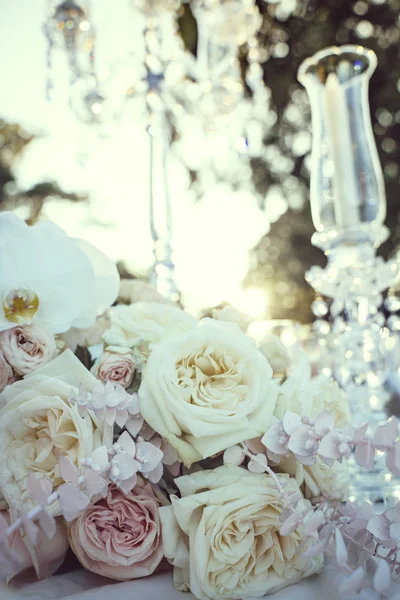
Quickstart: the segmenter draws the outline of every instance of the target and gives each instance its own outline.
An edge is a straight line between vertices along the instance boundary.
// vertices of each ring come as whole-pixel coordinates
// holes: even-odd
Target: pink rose
[[[0,332],[0,351],[2,351],[5,358],[17,374],[25,375],[38,368],[56,357],[58,352],[54,336],[37,325],[34,324],[30,325],[17,326],[7,330]]]
[[[10,564],[11,569],[7,576],[7,581],[9,581],[22,572],[28,569],[34,568],[39,579],[44,579],[51,576],[60,567],[64,560],[69,547],[66,527],[62,518],[56,518],[56,534],[50,539],[40,531],[36,547],[29,543],[25,543],[24,539],[18,530],[7,539],[8,547],[19,559],[19,564]],[[10,523],[9,510],[1,510],[0,514],[5,520],[8,526]]]
[[[114,384],[119,384],[126,389],[131,384],[135,374],[137,366],[130,350],[117,347],[108,347],[100,358],[98,362],[93,366],[92,371],[96,377],[105,383],[109,381]]]
[[[0,353],[0,392],[2,392],[7,385],[13,381],[13,372],[11,366],[7,362],[4,357],[2,353]]]
[[[147,576],[153,573],[163,558],[160,521],[158,510],[160,504],[167,504],[165,498],[150,483],[140,480],[137,485],[130,493],[126,494],[113,485],[109,487],[107,497],[88,507],[84,514],[73,522],[69,529],[69,536],[71,548],[81,563],[86,569],[113,579],[122,581]]]

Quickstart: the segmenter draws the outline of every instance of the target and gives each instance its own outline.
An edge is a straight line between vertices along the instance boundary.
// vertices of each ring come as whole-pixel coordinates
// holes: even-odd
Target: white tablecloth
[[[0,587],[0,600],[144,600],[194,600],[193,594],[177,593],[173,587],[171,574],[167,573],[160,574],[152,577],[124,583],[117,583],[85,571],[80,568],[72,572],[56,575],[44,581],[9,587]],[[272,600],[339,600],[345,600],[343,595],[339,596],[337,589],[341,577],[334,568],[326,567],[320,575],[304,580],[294,586],[289,587],[269,597]]]

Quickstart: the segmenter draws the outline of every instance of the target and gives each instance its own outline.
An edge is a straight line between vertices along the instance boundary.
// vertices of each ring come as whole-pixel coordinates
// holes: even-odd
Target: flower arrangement
[[[378,515],[370,505],[347,501],[348,460],[353,453],[360,466],[371,469],[377,452],[385,453],[388,471],[400,476],[400,442],[397,438],[398,424],[394,417],[369,435],[368,424],[352,427],[347,400],[334,382],[322,376],[312,377],[310,364],[304,352],[291,358],[279,339],[269,336],[257,346],[241,328],[247,325],[231,309],[219,311],[211,318],[198,320],[156,296],[130,304],[111,306],[118,294],[118,275],[109,260],[91,247],[69,237],[49,223],[29,228],[10,213],[0,214],[0,229],[4,234],[1,288],[3,301],[0,319],[0,547],[2,575],[8,582],[30,568],[40,579],[52,575],[63,562],[69,547],[85,569],[122,582],[148,576],[169,563],[177,591],[191,591],[197,599],[237,599],[263,597],[322,570],[325,556],[331,556],[346,575],[339,590],[343,594],[372,588],[376,597],[389,598],[399,573],[400,504]]]

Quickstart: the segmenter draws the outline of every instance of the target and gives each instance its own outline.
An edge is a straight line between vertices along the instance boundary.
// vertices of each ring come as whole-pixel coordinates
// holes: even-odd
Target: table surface
[[[71,572],[59,574],[43,581],[32,583],[21,583],[7,587],[0,583],[0,600],[121,600],[194,600],[194,595],[187,593],[178,593],[173,587],[171,573],[163,573],[147,578],[122,583],[114,582],[79,568]],[[343,595],[339,595],[338,590],[340,575],[334,568],[327,566],[320,575],[309,578],[285,589],[269,597],[273,600],[339,600],[348,600]],[[368,596],[359,595],[358,599]]]

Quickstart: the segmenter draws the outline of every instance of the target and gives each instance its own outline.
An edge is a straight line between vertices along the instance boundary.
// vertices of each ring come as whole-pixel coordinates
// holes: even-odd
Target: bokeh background
[[[310,111],[306,93],[296,81],[296,72],[302,60],[325,46],[352,43],[365,45],[376,52],[379,63],[370,85],[371,116],[386,183],[388,207],[387,225],[392,235],[380,251],[386,258],[397,252],[400,242],[399,162],[400,148],[400,0],[261,0],[256,2],[264,21],[257,37],[263,53],[263,75],[270,96],[265,108],[270,126],[262,141],[264,147],[263,160],[251,160],[251,175],[258,193],[224,185],[223,181],[203,193],[199,189],[196,169],[182,170],[177,156],[169,161],[169,175],[173,183],[173,238],[176,279],[185,306],[197,315],[226,302],[256,318],[293,319],[303,322],[311,321],[312,291],[304,280],[304,272],[313,264],[324,264],[324,256],[309,243],[314,230],[309,209],[309,156],[311,145]],[[49,73],[47,41],[42,28],[48,11],[48,0],[2,0],[0,7],[0,51],[2,58],[0,105],[0,210],[12,210],[31,223],[43,218],[53,220],[73,236],[85,238],[119,262],[122,273],[145,279],[152,261],[152,245],[149,228],[147,139],[144,125],[135,120],[100,130],[79,122],[68,106],[69,84],[65,54],[56,52]],[[126,0],[93,0],[91,17],[96,27],[96,63],[106,71],[122,65],[137,41],[132,34],[132,15]],[[189,2],[182,7],[178,26],[187,48],[195,47],[197,28]],[[51,103],[46,100],[46,82],[50,76],[54,91]]]

